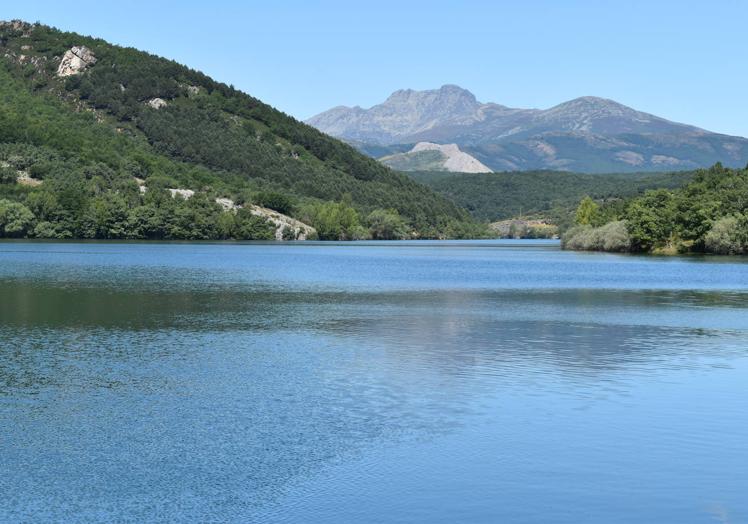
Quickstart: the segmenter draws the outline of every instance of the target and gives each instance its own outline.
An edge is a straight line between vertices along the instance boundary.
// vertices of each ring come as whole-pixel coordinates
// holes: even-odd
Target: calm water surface
[[[739,259],[642,257],[563,252],[552,242],[455,242],[327,244],[164,244],[3,242],[0,253],[0,522],[148,521],[325,523],[380,522],[656,523],[748,522],[748,264]]]

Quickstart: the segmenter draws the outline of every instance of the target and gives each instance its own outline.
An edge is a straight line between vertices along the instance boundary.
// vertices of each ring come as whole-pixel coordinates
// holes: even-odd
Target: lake
[[[430,522],[516,523],[748,522],[748,263],[740,258],[646,257],[561,251],[553,241],[480,241],[468,242],[294,243],[0,243],[0,522],[144,521],[326,523]]]

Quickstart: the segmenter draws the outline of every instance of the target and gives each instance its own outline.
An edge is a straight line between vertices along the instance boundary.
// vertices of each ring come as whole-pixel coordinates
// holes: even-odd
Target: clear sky
[[[21,2],[2,2],[0,18],[36,21],[169,57],[235,86],[302,120],[335,105],[373,106],[399,88],[429,89],[451,82],[473,91],[478,99],[518,107],[544,108],[586,94],[611,98],[641,110],[727,134],[748,135],[748,0],[652,1],[500,1],[316,0],[300,1],[93,1],[25,0]]]

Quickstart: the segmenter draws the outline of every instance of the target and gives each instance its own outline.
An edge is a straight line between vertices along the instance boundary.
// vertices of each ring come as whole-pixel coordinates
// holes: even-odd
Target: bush
[[[12,184],[16,183],[17,179],[17,171],[11,167],[0,166],[0,184]]]
[[[705,236],[704,242],[706,250],[711,253],[727,255],[743,254],[748,252],[748,218],[744,215],[730,216],[717,220]]]
[[[409,237],[407,222],[401,217],[397,210],[391,209],[387,210],[381,209],[373,210],[366,219],[369,226],[369,233],[372,239],[377,240],[395,240],[404,239]]]
[[[7,237],[25,237],[32,227],[35,218],[33,213],[27,207],[22,204],[4,199],[0,201],[0,236]]]
[[[631,240],[625,221],[615,221],[596,228],[586,225],[576,227],[568,230],[562,239],[562,247],[565,249],[576,250],[592,250],[616,252],[626,252],[631,250]]]
[[[345,202],[327,202],[314,206],[309,212],[311,225],[316,229],[320,240],[357,240],[366,236],[366,231],[360,226],[358,213],[355,209]]]
[[[258,205],[271,209],[283,214],[288,214],[293,211],[294,205],[291,199],[284,194],[276,192],[262,192],[255,195],[254,202]]]

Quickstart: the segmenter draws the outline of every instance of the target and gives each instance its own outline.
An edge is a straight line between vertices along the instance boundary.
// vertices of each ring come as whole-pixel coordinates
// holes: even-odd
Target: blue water
[[[170,521],[203,522],[525,522],[529,523],[748,522],[748,263],[741,258],[665,258],[564,252],[553,241],[308,243],[297,244],[0,243],[0,522]]]

